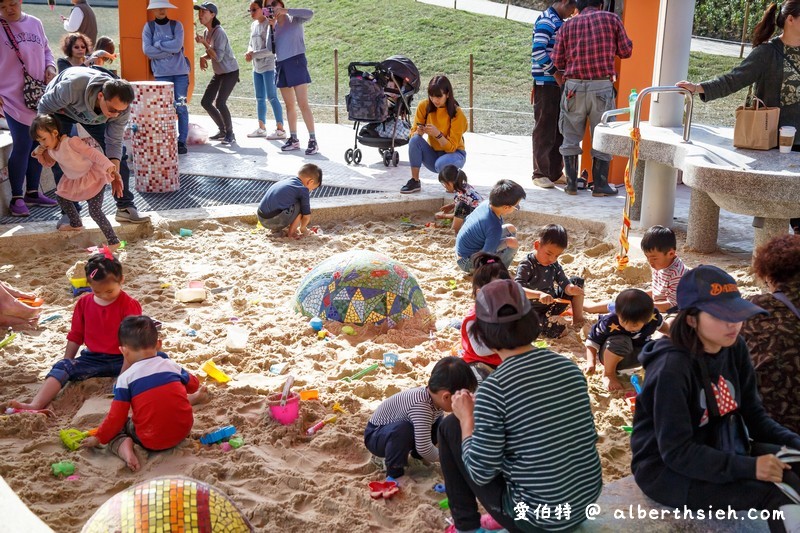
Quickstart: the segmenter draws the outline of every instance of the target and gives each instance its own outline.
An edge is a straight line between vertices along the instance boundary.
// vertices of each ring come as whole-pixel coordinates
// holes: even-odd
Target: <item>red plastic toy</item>
[[[389,499],[398,493],[400,489],[395,481],[377,482],[369,482],[370,496],[374,499]]]

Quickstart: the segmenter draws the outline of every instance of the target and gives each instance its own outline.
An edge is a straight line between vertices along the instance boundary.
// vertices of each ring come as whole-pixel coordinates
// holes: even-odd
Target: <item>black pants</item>
[[[223,74],[214,74],[205,91],[201,101],[201,104],[217,126],[219,131],[227,135],[233,135],[231,114],[227,106],[227,101],[235,86],[239,81],[239,69],[235,71]]]
[[[515,525],[514,517],[507,516],[503,510],[502,497],[507,490],[505,481],[500,475],[484,486],[477,485],[470,476],[463,462],[461,445],[462,435],[459,421],[455,415],[448,415],[440,424],[438,434],[440,459],[450,510],[457,530],[474,530],[480,527],[480,516],[476,498],[499,524],[512,533],[520,531]]]
[[[688,508],[705,509],[712,507],[716,509],[727,509],[727,505],[736,510],[756,509],[761,510],[777,510],[784,505],[789,505],[794,503],[776,486],[772,483],[756,480],[739,480],[727,483],[718,483],[696,480],[692,480],[689,490],[686,504]],[[789,463],[793,466],[791,470],[784,471],[783,481],[793,487],[796,491],[800,492],[800,463]],[[755,443],[752,452],[753,456],[773,454],[779,451],[780,447],[776,445]],[[781,520],[767,520],[771,532],[781,532],[786,531]]]
[[[409,453],[417,458],[421,458],[415,449],[414,428],[412,423],[408,421],[399,421],[378,427],[369,422],[365,430],[364,443],[368,450],[376,456],[385,458],[385,462],[388,476],[397,478],[403,475],[408,464]],[[437,431],[441,418],[435,421],[431,431],[432,444],[437,445]]]
[[[125,147],[123,146],[119,172],[123,182],[123,196],[114,198],[118,209],[124,209],[130,207],[134,207],[134,196],[130,189],[130,171],[127,161],[127,155]],[[104,153],[106,149],[105,135],[106,131],[106,123],[101,124],[81,124],[84,128],[99,145]],[[61,124],[60,133],[63,135],[70,135],[74,125],[79,123],[67,116],[59,113],[55,114]],[[52,169],[55,183],[58,184],[64,173],[56,162]],[[75,203],[76,209],[80,207]]]
[[[535,85],[533,97],[534,117],[534,126],[532,134],[533,164],[534,171],[533,178],[548,178],[555,183],[561,175],[563,166],[563,158],[559,151],[563,138],[558,125],[560,110],[561,88],[556,85]]]
[[[555,338],[559,338],[566,328],[566,325],[555,322],[551,322],[549,318],[559,316],[570,307],[570,304],[556,302],[549,304],[543,304],[537,301],[531,301],[533,309],[536,311],[540,324],[540,337]],[[559,286],[555,292],[554,298],[572,300],[573,296],[566,294]],[[584,279],[577,276],[573,276],[569,278],[570,283],[584,289]]]

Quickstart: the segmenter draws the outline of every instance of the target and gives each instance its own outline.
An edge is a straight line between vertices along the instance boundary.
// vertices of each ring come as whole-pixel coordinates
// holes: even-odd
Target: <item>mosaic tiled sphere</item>
[[[372,324],[394,326],[400,321],[414,316],[427,308],[423,294],[416,280],[403,265],[379,253],[355,250],[337,254],[323,261],[309,272],[300,284],[295,295],[295,309],[306,316],[358,325]]]
[[[254,531],[248,520],[230,499],[218,489],[208,484],[187,477],[159,477],[135,485],[113,496],[100,507],[83,527],[82,533],[96,533],[117,532],[121,533],[162,532],[204,532],[249,533]]]

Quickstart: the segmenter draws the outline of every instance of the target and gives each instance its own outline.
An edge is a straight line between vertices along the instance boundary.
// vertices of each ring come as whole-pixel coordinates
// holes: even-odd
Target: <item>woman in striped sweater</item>
[[[571,530],[585,519],[584,509],[598,498],[602,485],[601,465],[596,448],[596,435],[585,378],[576,364],[559,354],[530,346],[539,332],[539,321],[521,286],[512,280],[496,280],[483,287],[476,297],[476,320],[473,330],[475,337],[487,347],[496,351],[502,361],[499,367],[483,381],[476,395],[464,390],[454,393],[451,404],[454,415],[443,420],[438,435],[440,460],[455,528],[460,532],[475,531],[481,526],[476,497],[496,521],[509,531]]]

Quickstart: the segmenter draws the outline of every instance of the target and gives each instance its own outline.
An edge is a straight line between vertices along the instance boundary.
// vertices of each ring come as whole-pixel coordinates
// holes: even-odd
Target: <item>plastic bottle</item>
[[[638,96],[638,94],[635,88],[632,88],[629,97],[629,106],[631,118],[632,118],[635,110],[635,107]]]

